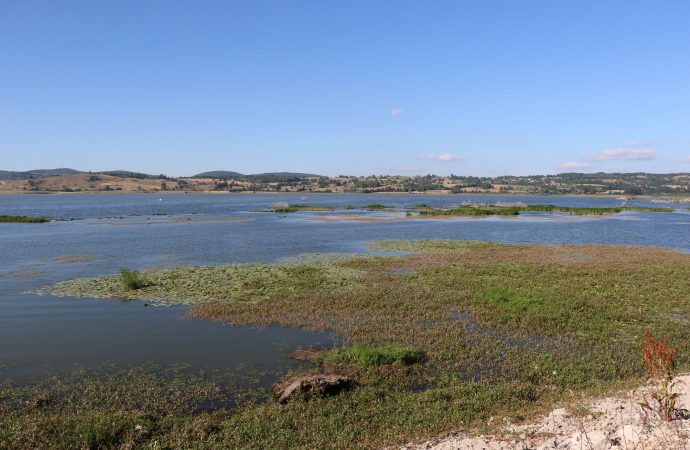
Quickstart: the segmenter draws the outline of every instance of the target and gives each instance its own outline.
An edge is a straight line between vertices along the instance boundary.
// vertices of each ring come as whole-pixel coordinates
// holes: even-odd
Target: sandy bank
[[[632,450],[681,449],[690,448],[690,420],[678,419],[671,422],[662,422],[657,419],[645,419],[645,414],[639,404],[649,389],[645,386],[614,396],[592,400],[578,404],[574,404],[554,410],[534,422],[523,425],[513,425],[507,424],[498,434],[474,436],[463,434],[454,435],[404,447],[406,449],[442,450],[459,449],[475,450],[534,449],[585,449],[589,450],[618,449]],[[690,374],[677,377],[679,394],[678,408],[690,408]]]

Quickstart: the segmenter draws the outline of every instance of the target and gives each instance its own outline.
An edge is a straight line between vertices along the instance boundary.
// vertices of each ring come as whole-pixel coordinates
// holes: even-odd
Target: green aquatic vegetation
[[[397,345],[368,345],[357,343],[352,346],[337,349],[328,354],[325,359],[333,363],[358,365],[367,366],[374,366],[398,363],[405,365],[417,364],[423,362],[425,356],[423,352],[418,350]]]
[[[51,219],[44,217],[19,216],[18,216],[0,215],[0,223],[43,223],[51,221]]]
[[[540,298],[530,293],[516,290],[500,288],[493,288],[482,291],[480,294],[481,299],[494,306],[508,310],[512,313],[523,313],[532,309],[543,307],[546,302]]]
[[[61,296],[91,297],[98,298],[136,298],[148,300],[155,304],[165,305],[174,304],[192,304],[207,301],[234,302],[249,302],[265,300],[278,295],[286,295],[313,290],[347,289],[356,286],[358,277],[357,271],[341,265],[316,261],[303,264],[283,264],[279,265],[259,264],[189,267],[169,269],[148,269],[141,272],[132,273],[128,271],[118,276],[105,276],[94,278],[86,278],[63,281],[38,292]]]
[[[437,209],[431,208],[418,210],[418,215],[429,216],[484,216],[497,215],[506,216],[519,214],[520,209],[516,207],[505,207],[488,205],[483,206],[466,205],[451,209]]]
[[[633,207],[573,207],[549,205],[497,205],[467,204],[456,208],[448,209],[420,208],[417,214],[425,216],[490,216],[494,215],[507,216],[514,216],[524,212],[565,213],[575,215],[605,215],[616,214],[627,211],[648,212],[673,212],[673,208]]]
[[[492,309],[495,316],[493,321],[504,326],[508,325],[528,329],[536,324],[550,323],[554,328],[562,329],[568,326],[571,316],[570,311],[559,302],[553,301],[552,294],[542,292],[538,289],[515,289],[498,287],[483,290],[479,292],[479,300],[484,302],[487,308]]]
[[[372,210],[382,210],[386,209],[386,206],[381,204],[372,204],[364,206],[365,209]]]
[[[126,291],[134,291],[142,288],[146,286],[147,282],[145,278],[139,271],[126,269],[122,268],[120,272],[120,281],[122,288]]]

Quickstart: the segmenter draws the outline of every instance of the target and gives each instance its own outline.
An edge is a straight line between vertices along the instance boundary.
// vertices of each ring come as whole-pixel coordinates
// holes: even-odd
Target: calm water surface
[[[0,214],[42,216],[72,220],[39,224],[0,224],[0,379],[32,380],[50,373],[64,373],[80,367],[93,367],[106,363],[129,367],[152,362],[164,366],[182,364],[198,370],[223,370],[250,366],[261,370],[284,371],[297,366],[285,358],[292,348],[331,344],[333,336],[295,329],[231,327],[204,321],[184,320],[184,307],[146,308],[143,302],[43,297],[25,293],[57,281],[78,277],[115,273],[122,267],[142,268],[154,265],[207,264],[278,261],[301,254],[334,252],[355,253],[366,252],[366,241],[380,239],[467,239],[519,243],[592,243],[670,247],[690,252],[690,205],[675,205],[675,213],[624,213],[608,219],[559,216],[529,216],[381,222],[326,222],[309,220],[315,216],[334,213],[294,213],[290,215],[254,212],[276,202],[320,204],[344,207],[377,203],[395,207],[407,207],[421,203],[444,208],[468,201],[493,203],[500,201],[577,206],[621,206],[622,200],[576,197],[509,197],[454,195],[364,195],[360,194],[254,195],[135,195],[0,195]],[[666,206],[643,201],[628,201],[628,206]],[[242,221],[200,221],[230,217],[246,219]],[[377,218],[388,214],[365,211],[359,213]],[[76,262],[58,262],[66,256],[79,256]]]

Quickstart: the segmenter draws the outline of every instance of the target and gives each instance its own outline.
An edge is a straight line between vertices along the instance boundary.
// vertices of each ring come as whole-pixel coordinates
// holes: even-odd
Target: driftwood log
[[[316,374],[300,374],[283,380],[277,383],[273,387],[273,394],[279,403],[285,403],[292,397],[296,395],[321,396],[326,396],[335,395],[353,386],[352,380],[346,376],[335,374],[327,374],[320,373]]]

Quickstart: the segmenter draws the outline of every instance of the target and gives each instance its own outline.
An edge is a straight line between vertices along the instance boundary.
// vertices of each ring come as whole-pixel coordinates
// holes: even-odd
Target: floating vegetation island
[[[139,272],[123,269],[119,275],[77,279],[61,282],[41,292],[59,296],[132,299],[141,298],[158,305],[185,304],[196,304],[208,301],[239,302],[255,302],[281,295],[289,295],[314,289],[324,290],[349,287],[354,285],[359,274],[357,270],[317,259],[301,264],[244,264],[217,266],[188,267],[172,269],[150,269]]]

